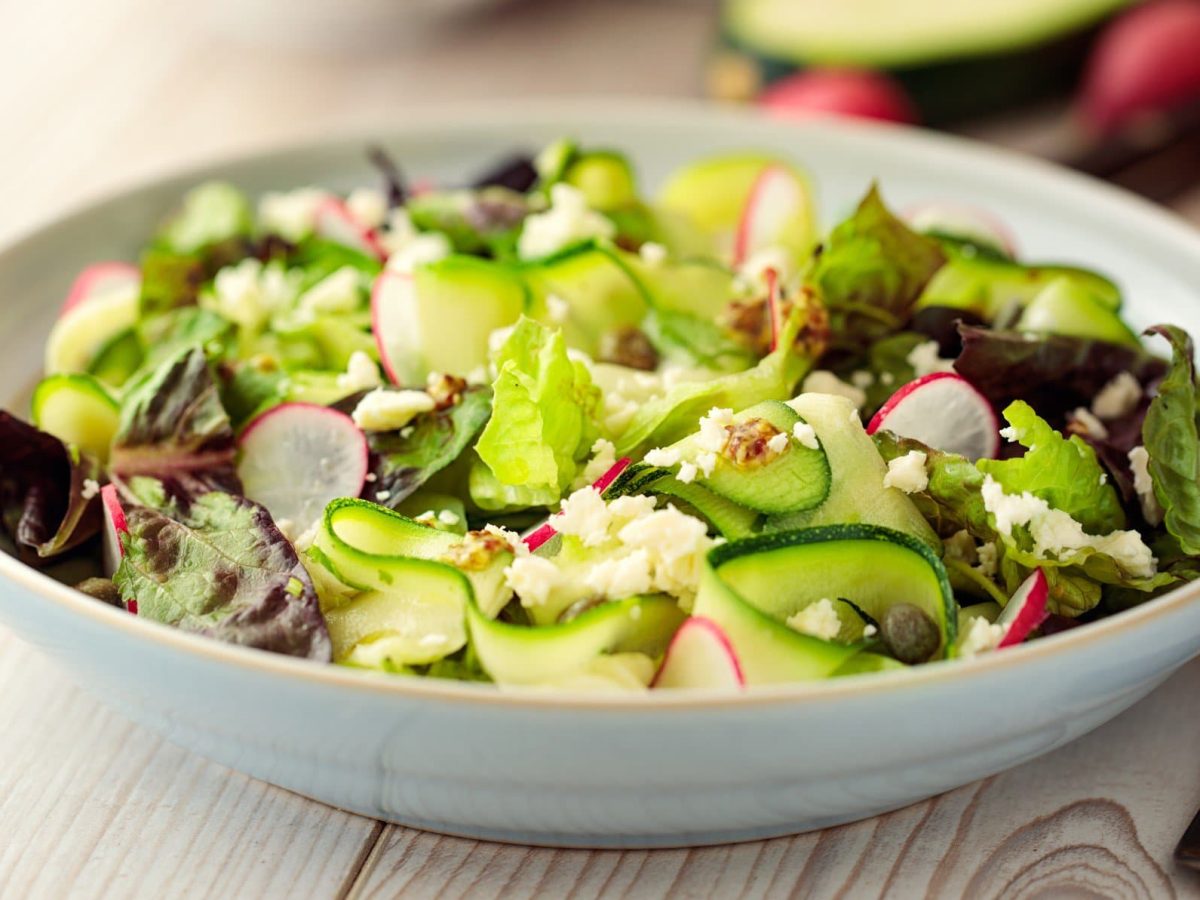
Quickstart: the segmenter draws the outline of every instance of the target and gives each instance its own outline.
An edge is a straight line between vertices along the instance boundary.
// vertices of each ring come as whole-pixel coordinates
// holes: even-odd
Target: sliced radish
[[[531,552],[535,551],[551,539],[557,533],[551,522],[547,521],[524,536],[523,541]],[[630,465],[631,461],[630,457],[622,457],[591,485],[598,493],[603,494],[618,476]]]
[[[101,488],[101,499],[104,512],[103,563],[106,577],[111,578],[118,568],[125,553],[121,538],[128,533],[127,520],[115,485],[109,484]]]
[[[685,621],[676,633],[668,647],[663,661],[650,687],[657,689],[740,689],[746,685],[741,667],[730,639],[718,624],[707,618],[694,616]]]
[[[318,521],[327,504],[334,499],[360,496],[368,473],[369,453],[367,441],[350,416],[330,408],[308,403],[287,403],[268,410],[247,425],[240,439],[241,458],[237,469],[247,497],[263,505],[282,528],[294,535],[300,535]]]
[[[996,649],[1017,645],[1025,641],[1029,635],[1045,621],[1050,614],[1047,608],[1048,590],[1048,582],[1042,570],[1038,568],[1019,586],[998,618],[996,623],[1006,630]]]
[[[737,227],[734,248],[734,266],[741,266],[757,251],[776,245],[789,245],[798,222],[807,222],[807,189],[794,172],[782,165],[773,164],[765,167],[756,179],[748,197]]]
[[[388,255],[375,230],[365,226],[357,220],[342,200],[331,197],[322,202],[315,214],[314,232],[317,236],[355,249],[385,261]]]
[[[824,113],[914,124],[918,117],[912,101],[897,81],[880,72],[848,68],[810,68],[770,84],[758,97],[758,103],[775,115],[787,118],[799,118]]]
[[[921,377],[903,386],[891,396],[870,421],[866,432],[871,435],[882,428],[903,437],[913,438],[937,450],[959,454],[971,460],[996,457],[1000,448],[999,424],[990,402],[965,379],[956,373],[938,372]]]
[[[382,365],[390,380],[397,385],[411,384],[418,380],[419,368],[418,356],[421,339],[419,306],[413,274],[386,270],[378,276],[372,290],[371,307],[372,329]]]
[[[913,229],[924,233],[935,232],[991,246],[1014,259],[1018,253],[1015,235],[1008,225],[989,211],[969,205],[950,202],[930,201],[911,206],[903,212],[903,217]]]
[[[93,264],[82,270],[75,280],[61,309],[60,317],[86,301],[95,297],[118,291],[136,290],[140,284],[141,274],[137,267],[128,263],[116,261],[111,261]]]

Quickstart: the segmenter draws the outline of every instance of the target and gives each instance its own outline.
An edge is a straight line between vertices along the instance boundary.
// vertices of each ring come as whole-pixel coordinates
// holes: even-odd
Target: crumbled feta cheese
[[[667,248],[663,245],[658,243],[647,241],[640,246],[639,251],[639,255],[644,263],[649,266],[654,267],[661,265],[667,260],[668,254]]]
[[[527,260],[545,257],[572,244],[592,238],[613,238],[617,228],[608,218],[588,208],[585,195],[578,189],[564,183],[553,184],[550,190],[550,208],[542,213],[535,213],[526,217],[518,241],[518,256]]]
[[[328,191],[314,187],[303,187],[287,192],[270,192],[263,195],[258,204],[258,221],[264,231],[276,234],[290,241],[298,241],[313,231],[318,208],[333,196]]]
[[[908,494],[916,493],[925,490],[928,486],[929,480],[926,468],[927,455],[923,451],[913,450],[905,455],[888,461],[888,469],[883,480],[884,487],[894,487]]]
[[[969,659],[982,653],[991,651],[997,648],[1005,633],[1005,627],[989,622],[981,616],[972,618],[969,628],[958,647],[960,658]]]
[[[415,426],[409,425],[400,429],[399,433],[401,438],[407,440],[415,431]]]
[[[960,529],[948,537],[943,539],[943,559],[973,562],[976,558],[976,547],[974,539],[966,529]]]
[[[1112,420],[1120,418],[1133,411],[1142,397],[1142,387],[1136,378],[1129,372],[1121,372],[1106,384],[1093,399],[1092,408],[1094,415],[1103,420]]]
[[[673,448],[653,448],[644,455],[644,462],[648,465],[667,468],[672,467],[678,463],[680,459],[680,454],[678,450]]]
[[[625,556],[604,560],[591,567],[585,578],[585,583],[590,589],[603,596],[611,598],[621,598],[649,592],[653,583],[650,556],[646,549],[638,549]]]
[[[616,461],[614,445],[610,441],[600,438],[595,441],[591,448],[592,457],[584,468],[578,481],[578,487],[592,484],[605,474],[614,466]]]
[[[551,559],[530,555],[516,558],[503,572],[508,586],[519,596],[522,606],[529,607],[544,605],[561,580],[562,574]]]
[[[880,376],[880,383],[886,386],[890,386],[895,382],[895,377],[893,373],[885,371]]]
[[[388,206],[386,197],[380,191],[370,188],[356,188],[347,197],[345,203],[347,209],[353,218],[360,224],[367,228],[376,229],[383,225],[388,215]]]
[[[495,356],[504,345],[515,329],[516,325],[511,325],[495,329],[488,334],[488,350],[489,356]]]
[[[297,279],[277,264],[264,265],[256,258],[248,258],[234,265],[222,267],[214,278],[211,294],[203,294],[201,303],[236,324],[249,330],[259,330],[274,313],[284,310],[294,302],[297,291]]]
[[[454,512],[448,509],[444,509],[438,512],[437,517],[438,521],[447,526],[454,526],[459,524],[461,518]]]
[[[627,523],[647,516],[655,510],[656,502],[654,496],[644,495],[627,495],[614,499],[609,505],[609,511],[612,521],[610,529],[614,528],[618,531]]]
[[[916,377],[920,378],[930,374],[952,371],[954,360],[940,357],[938,342],[931,340],[919,344],[913,348],[907,356],[906,361],[913,367]]]
[[[552,323],[561,324],[567,321],[570,313],[570,307],[568,303],[560,297],[554,294],[547,294],[546,299],[547,315]]]
[[[841,631],[841,623],[833,603],[826,597],[809,604],[786,620],[786,624],[795,631],[828,641],[834,640]]]
[[[1163,519],[1164,511],[1158,500],[1154,490],[1153,479],[1148,469],[1149,455],[1145,447],[1140,445],[1129,451],[1128,458],[1134,479],[1133,484],[1144,517],[1149,525],[1159,525]]]
[[[717,453],[721,452],[725,447],[729,437],[729,427],[734,424],[732,410],[727,408],[720,408],[714,407],[703,417],[699,421],[699,436],[697,442],[701,450]]]
[[[864,638],[871,638],[878,634],[878,628],[874,625],[868,623],[864,625],[862,634]]]
[[[692,483],[697,476],[698,472],[697,466],[691,462],[685,461],[680,464],[680,467],[676,477],[678,481],[685,484]]]
[[[510,530],[493,524],[486,524],[482,530],[486,533],[494,535],[507,542],[515,555],[529,555],[530,552],[527,546],[516,532]]]
[[[693,596],[698,588],[703,556],[714,544],[707,534],[707,525],[700,520],[679,511],[673,506],[668,506],[622,526],[617,536],[624,546],[635,550],[644,549],[649,554],[653,576],[652,589],[670,593],[685,600]]]
[[[346,372],[337,376],[336,383],[339,390],[350,394],[379,387],[383,384],[378,367],[372,359],[363,351],[354,351],[348,360]]]
[[[604,395],[604,406],[605,426],[610,433],[617,434],[622,433],[639,410],[639,404],[634,400],[630,399],[615,391],[610,391]]]
[[[380,502],[385,502],[391,498],[391,492],[388,490],[381,490],[376,492],[376,500]],[[429,510],[417,517],[417,520],[423,522],[427,520],[432,524],[434,516],[433,511]]]
[[[402,428],[418,415],[434,409],[436,405],[434,400],[424,391],[411,390],[391,391],[378,388],[362,398],[352,414],[353,421],[364,431],[392,431]]]
[[[989,541],[982,544],[977,548],[978,570],[983,576],[990,577],[996,574],[998,569],[999,548],[995,542]]]
[[[713,452],[700,453],[696,460],[697,467],[703,474],[705,478],[710,478],[717,463],[717,454]]]
[[[1034,554],[1041,558],[1060,558],[1062,554],[1090,547],[1113,558],[1123,570],[1137,577],[1149,577],[1156,571],[1156,559],[1137,531],[1115,531],[1103,536],[1093,536],[1085,533],[1081,524],[1063,511],[1051,508],[1047,502],[1029,492],[1013,495],[1008,494],[989,474],[984,480],[981,492],[985,508],[995,519],[997,532],[1010,536],[1014,527],[1026,525],[1034,541]]]
[[[384,240],[385,247],[390,251],[386,266],[388,271],[406,274],[411,273],[421,266],[436,262],[450,255],[454,250],[447,236],[439,232],[421,232],[403,241]]]
[[[766,447],[771,451],[775,453],[782,453],[788,448],[790,440],[788,434],[781,432],[768,439]]]
[[[487,367],[483,365],[479,365],[467,373],[466,378],[467,384],[476,385],[487,384],[490,380]]]
[[[365,481],[369,483],[373,483],[377,481],[377,475],[372,472],[368,472],[365,477]]]
[[[803,446],[810,449],[819,449],[819,442],[814,428],[809,423],[802,421],[794,423],[792,434],[796,441]]]
[[[562,502],[560,512],[550,520],[555,530],[564,535],[571,535],[579,538],[585,546],[593,547],[603,544],[608,538],[608,530],[611,519],[609,508],[600,494],[595,488],[589,486],[576,491]]]
[[[100,485],[95,479],[85,478],[83,481],[80,495],[83,500],[91,500],[100,494]]]
[[[805,377],[801,390],[805,393],[817,393],[830,394],[847,398],[857,407],[863,406],[866,401],[866,394],[862,389],[841,380],[833,372],[826,370],[814,370]]]
[[[1109,433],[1105,425],[1092,412],[1085,408],[1079,406],[1072,414],[1075,422],[1084,428],[1088,435],[1101,440],[1106,439]]]
[[[302,552],[308,551],[314,544],[322,526],[320,519],[316,520],[292,542],[296,550]]]
[[[865,370],[857,370],[851,373],[850,381],[854,386],[864,390],[868,388],[874,384],[875,377],[872,372]]]
[[[328,313],[351,312],[359,307],[362,296],[362,278],[359,271],[351,266],[343,266],[313,285],[299,297],[298,306],[302,311],[310,313]]]
[[[1022,432],[1015,426],[1010,425],[999,429],[999,435],[1007,441],[1011,443],[1019,442]]]

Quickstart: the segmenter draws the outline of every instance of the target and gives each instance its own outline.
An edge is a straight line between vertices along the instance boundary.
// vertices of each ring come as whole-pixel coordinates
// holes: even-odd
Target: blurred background
[[[219,155],[342,131],[368,134],[402,125],[407,111],[451,102],[553,95],[709,97],[725,103],[758,103],[777,115],[805,115],[817,110],[928,124],[1046,156],[1117,181],[1200,219],[1200,0],[907,0],[289,0],[209,0],[195,5],[152,0],[55,0],[38,4],[7,3],[0,39],[0,106],[4,121],[0,179],[0,242],[69,207],[144,177]]]

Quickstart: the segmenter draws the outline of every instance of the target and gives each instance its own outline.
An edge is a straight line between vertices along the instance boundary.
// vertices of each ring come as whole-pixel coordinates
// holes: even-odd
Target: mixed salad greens
[[[46,376],[33,395],[31,424],[0,412],[0,508],[17,553],[34,566],[72,554],[103,558],[104,572],[79,589],[140,616],[241,645],[401,675],[492,681],[504,686],[620,690],[751,685],[828,678],[990,653],[1139,604],[1200,575],[1200,422],[1192,341],[1179,327],[1156,325],[1145,342],[1123,321],[1118,286],[1091,269],[1019,261],[1009,232],[984,211],[936,203],[894,213],[873,186],[849,216],[821,236],[806,175],[789,161],[751,153],[710,158],[680,168],[651,202],[622,154],[561,141],[460,188],[407,184],[384,153],[372,152],[386,186],[342,195],[312,187],[250,199],[228,183],[203,184],[186,195],[134,264],[96,263],[79,276],[46,345]]]

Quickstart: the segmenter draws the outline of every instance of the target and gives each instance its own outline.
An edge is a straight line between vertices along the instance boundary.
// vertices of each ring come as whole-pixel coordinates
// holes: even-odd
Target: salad
[[[93,561],[81,591],[139,616],[231,643],[399,676],[489,681],[501,686],[622,691],[754,685],[833,678],[993,653],[1139,605],[1200,575],[1200,424],[1192,341],[1181,328],[1159,324],[1140,336],[1122,319],[1119,287],[1090,268],[1020,260],[1010,231],[986,211],[936,202],[893,211],[876,185],[828,231],[817,223],[808,176],[791,161],[748,152],[685,164],[648,200],[623,154],[563,140],[460,186],[407,181],[383,151],[371,151],[384,186],[340,194],[312,186],[251,198],[225,182],[196,186],[152,235],[138,262],[97,262],[78,275],[45,346],[45,377],[33,393],[30,421],[0,412],[0,505],[14,551],[34,566],[70,557]]]

